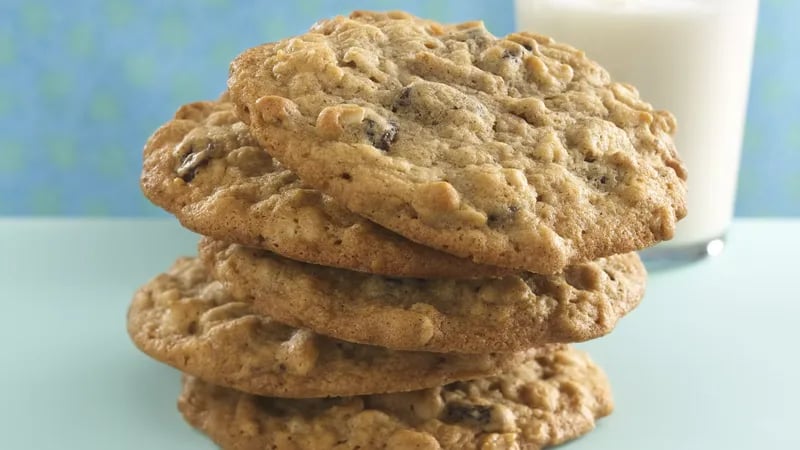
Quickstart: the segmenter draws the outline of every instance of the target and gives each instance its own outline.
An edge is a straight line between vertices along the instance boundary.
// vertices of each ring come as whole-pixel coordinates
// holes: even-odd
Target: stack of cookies
[[[186,104],[150,138],[145,147],[142,187],[149,200],[175,215],[185,227],[202,234],[197,258],[183,258],[137,291],[128,315],[128,332],[141,351],[186,373],[178,407],[188,422],[226,449],[530,449],[561,443],[587,432],[613,408],[605,374],[584,353],[566,344],[604,336],[643,298],[646,273],[635,251],[670,237],[685,212],[685,171],[673,147],[674,118],[642,101],[632,86],[611,82],[607,72],[576,49],[527,32],[497,39],[479,21],[447,26],[401,13],[357,13],[318,22],[307,34],[247,50],[232,62],[228,90],[219,100]]]

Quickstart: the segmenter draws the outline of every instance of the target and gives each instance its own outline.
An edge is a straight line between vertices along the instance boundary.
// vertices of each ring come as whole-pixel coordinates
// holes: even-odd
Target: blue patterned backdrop
[[[494,34],[505,34],[514,28],[512,1],[329,1],[315,0],[249,3],[220,0],[174,2],[121,0],[64,2],[1,0],[0,11],[0,215],[155,215],[161,213],[145,201],[138,189],[141,146],[150,133],[184,102],[215,97],[224,89],[228,63],[239,51],[259,43],[301,33],[318,18],[357,9],[405,9],[416,14],[451,22],[482,17]],[[800,13],[800,2],[789,0],[762,0],[737,210],[739,215],[800,215],[800,86],[795,79],[800,70],[800,37],[796,23]]]

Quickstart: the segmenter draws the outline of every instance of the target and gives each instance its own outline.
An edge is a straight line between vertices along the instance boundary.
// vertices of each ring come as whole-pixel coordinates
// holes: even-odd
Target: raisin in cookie
[[[612,82],[605,70],[574,48],[532,33],[516,33],[497,39],[478,21],[449,26],[399,13],[354,12],[351,16],[319,21],[307,34],[246,50],[232,64],[228,87],[238,112],[267,151],[311,185],[342,203],[345,207],[416,242],[481,263],[547,274],[557,273],[570,264],[643,248],[673,236],[676,221],[685,216],[686,171],[674,148],[675,119],[670,113],[653,109],[632,86]]]
[[[309,262],[395,276],[472,278],[502,274],[508,270],[482,265],[413,243],[348,211],[327,196],[302,184],[295,175],[265,153],[244,124],[236,118],[231,105],[224,96],[219,102],[196,102],[181,107],[173,119],[154,133],[145,146],[141,187],[146,196],[156,204],[176,215],[184,226],[199,233],[247,245],[266,248],[291,258]]]
[[[636,253],[618,255],[568,267],[562,274],[546,276],[529,273],[482,280],[428,280],[391,278],[296,262],[269,252],[203,238],[200,245],[200,256],[237,299],[253,303],[254,309],[280,321],[348,341],[406,350],[477,353],[516,351],[552,342],[575,342],[596,338],[611,331],[619,319],[639,303],[644,293],[646,273]]]
[[[136,293],[128,314],[128,331],[134,342],[145,353],[177,368],[212,382],[255,394],[283,397],[317,397],[405,391],[434,386],[453,381],[494,374],[518,364],[524,357],[523,353],[511,354],[460,355],[394,351],[378,347],[349,343],[318,335],[308,330],[289,327],[252,311],[251,305],[234,300],[221,284],[210,279],[203,265],[197,259],[178,259],[171,269],[150,281]]]
[[[597,419],[610,414],[613,407],[609,384],[605,375],[583,352],[566,347],[541,352],[529,361],[502,375],[406,393],[324,399],[282,399],[258,397],[211,385],[194,378],[186,377],[178,405],[187,422],[203,432],[223,448],[246,450],[266,449],[281,450],[345,450],[368,449],[405,450],[477,450],[538,449],[568,441],[591,431]]]

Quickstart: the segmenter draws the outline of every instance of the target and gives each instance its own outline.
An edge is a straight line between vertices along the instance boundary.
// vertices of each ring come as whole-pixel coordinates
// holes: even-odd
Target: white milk
[[[581,49],[607,69],[615,81],[629,82],[638,88],[643,99],[658,109],[666,109],[675,114],[678,122],[676,146],[689,172],[688,216],[678,224],[675,238],[665,245],[680,246],[707,242],[724,234],[732,218],[749,82],[758,0],[713,0],[699,1],[677,0],[516,0],[517,29],[541,33]]]

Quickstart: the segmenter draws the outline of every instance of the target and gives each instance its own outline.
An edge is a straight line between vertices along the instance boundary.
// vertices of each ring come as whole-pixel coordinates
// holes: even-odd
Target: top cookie
[[[673,235],[676,221],[685,216],[685,169],[677,156],[671,136],[677,126],[671,113],[653,110],[632,86],[611,82],[606,71],[574,48],[532,33],[515,33],[498,40],[479,21],[447,26],[398,12],[384,13],[355,12],[350,16],[321,21],[304,35],[247,50],[232,63],[229,89],[238,113],[269,152],[311,185],[332,196],[349,209],[415,241],[481,263],[552,274],[573,263],[643,248]]]
[[[501,275],[508,270],[482,265],[413,243],[347,210],[328,197],[306,186],[291,172],[264,152],[243,123],[236,118],[231,105],[224,96],[219,102],[198,102],[185,105],[177,111],[174,118],[154,133],[145,146],[141,187],[146,196],[156,204],[176,215],[183,225],[198,233],[276,252],[293,259],[324,265],[401,277],[430,278],[475,278]]]

